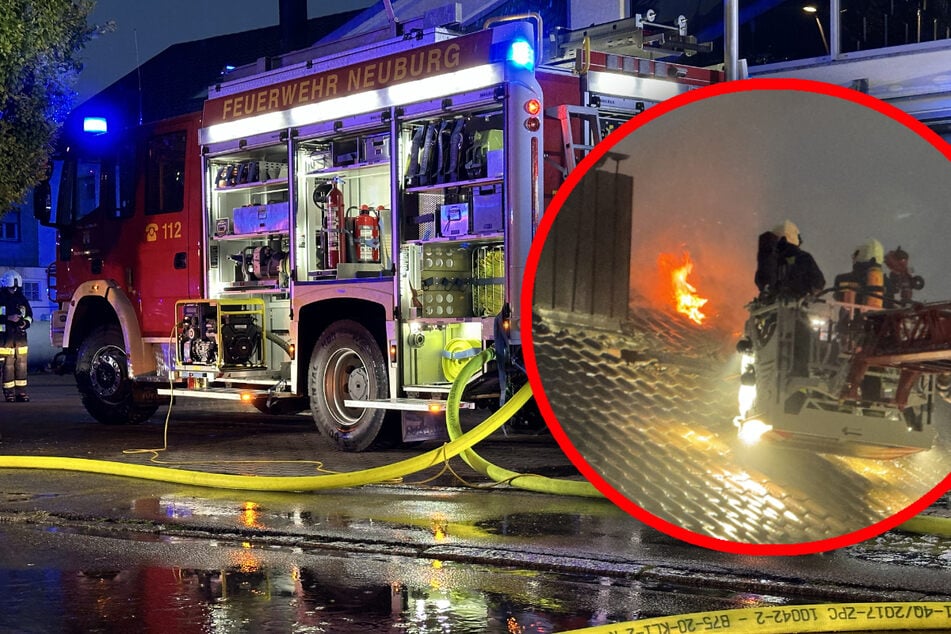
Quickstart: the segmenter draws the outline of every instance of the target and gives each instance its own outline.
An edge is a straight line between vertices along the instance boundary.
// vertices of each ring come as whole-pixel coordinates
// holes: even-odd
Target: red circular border
[[[920,121],[884,102],[868,95],[832,84],[800,79],[749,79],[718,84],[693,90],[655,105],[622,125],[591,151],[560,187],[542,218],[529,254],[521,300],[522,316],[532,316],[535,278],[542,249],[555,218],[570,193],[589,170],[620,141],[640,127],[669,112],[700,100],[721,95],[760,90],[811,92],[843,99],[873,109],[910,129],[934,146],[936,150],[951,161],[951,147]],[[937,485],[915,503],[892,516],[870,526],[837,537],[814,541],[786,544],[758,544],[730,541],[694,533],[655,516],[621,495],[592,468],[571,442],[558,422],[542,386],[533,347],[531,327],[522,331],[527,374],[538,406],[556,440],[571,461],[596,488],[619,507],[637,519],[668,535],[698,546],[735,554],[784,556],[810,554],[845,547],[876,536],[908,520],[929,506],[951,488],[951,472]]]

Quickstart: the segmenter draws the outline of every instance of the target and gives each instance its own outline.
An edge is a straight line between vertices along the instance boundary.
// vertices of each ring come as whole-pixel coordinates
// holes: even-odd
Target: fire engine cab
[[[317,48],[263,73],[237,72],[227,81],[211,86],[203,111],[112,133],[74,139],[53,164],[48,205],[36,214],[60,230],[60,256],[53,269],[61,309],[54,319],[54,341],[74,360],[77,382],[86,408],[99,422],[118,424],[146,420],[169,395],[245,400],[264,412],[311,411],[318,429],[341,450],[358,451],[399,439],[423,440],[441,419],[446,394],[462,365],[490,344],[498,357],[467,390],[466,403],[503,399],[520,380],[520,329],[529,323],[517,308],[526,258],[545,200],[584,151],[613,125],[670,96],[720,79],[718,72],[591,50],[598,31],[561,37],[554,63],[542,63],[541,21],[523,15],[463,36],[439,27],[324,56]],[[617,40],[616,25],[602,30]]]

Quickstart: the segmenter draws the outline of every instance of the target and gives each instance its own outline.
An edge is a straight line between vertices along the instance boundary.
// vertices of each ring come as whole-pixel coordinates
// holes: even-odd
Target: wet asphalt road
[[[263,493],[231,491],[80,473],[0,469],[0,612],[6,625],[39,622],[34,631],[113,631],[144,622],[129,613],[162,606],[155,619],[176,605],[187,607],[180,631],[208,631],[207,618],[219,618],[235,627],[219,631],[348,631],[386,630],[396,623],[408,631],[424,631],[447,618],[454,631],[507,631],[511,617],[524,624],[539,618],[535,631],[550,631],[629,618],[750,604],[847,600],[951,600],[951,542],[890,532],[868,543],[822,555],[758,558],[706,551],[678,542],[632,519],[606,501],[557,497],[503,489],[471,489],[461,483],[481,480],[458,459],[450,463],[456,473],[420,473],[401,483],[307,493]],[[239,405],[181,399],[171,411],[167,448],[156,459],[179,468],[276,475],[314,474],[317,469],[348,471],[402,459],[435,445],[371,454],[342,454],[324,447],[306,416],[264,417]],[[0,453],[10,455],[58,455],[150,464],[153,455],[122,450],[162,447],[165,408],[148,425],[104,427],[86,417],[70,379],[40,374],[31,378],[32,404],[0,405]],[[504,466],[570,478],[577,473],[550,437],[496,435],[478,448],[488,458]],[[93,615],[77,607],[91,600],[102,609]],[[59,603],[40,600],[47,591],[60,597]],[[261,596],[282,596],[282,602],[262,601]]]

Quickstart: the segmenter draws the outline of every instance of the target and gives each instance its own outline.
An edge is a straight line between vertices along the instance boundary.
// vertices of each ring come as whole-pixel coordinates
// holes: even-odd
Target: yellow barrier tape
[[[653,618],[575,630],[560,634],[683,634],[704,633],[729,634],[755,632],[759,634],[790,634],[808,632],[827,632],[939,630],[951,628],[951,602],[886,602],[882,603],[846,603],[749,608],[704,612]]]

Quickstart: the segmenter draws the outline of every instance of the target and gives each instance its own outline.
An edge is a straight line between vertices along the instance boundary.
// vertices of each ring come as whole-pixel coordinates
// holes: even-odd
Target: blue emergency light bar
[[[532,44],[523,39],[516,39],[511,42],[508,53],[507,58],[512,64],[528,69],[534,65],[534,60],[535,54]]]
[[[83,131],[92,134],[104,134],[108,132],[108,125],[105,117],[85,117],[83,121]]]

